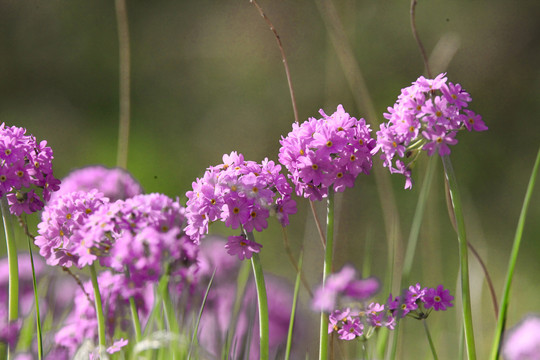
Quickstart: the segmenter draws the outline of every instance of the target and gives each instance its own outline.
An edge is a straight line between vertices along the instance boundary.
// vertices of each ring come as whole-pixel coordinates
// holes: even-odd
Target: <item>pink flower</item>
[[[262,245],[250,240],[243,236],[230,236],[227,243],[225,246],[229,255],[238,255],[239,260],[250,259],[253,253],[259,253]]]

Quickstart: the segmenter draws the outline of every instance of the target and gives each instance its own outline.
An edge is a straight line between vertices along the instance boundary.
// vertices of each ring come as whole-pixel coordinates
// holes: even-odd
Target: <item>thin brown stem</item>
[[[88,293],[86,292],[82,283],[78,276],[71,271],[68,267],[62,266],[62,270],[67,273],[72,277],[83,292],[88,300],[91,304],[95,304],[94,303],[93,299],[92,301]]]
[[[118,29],[119,53],[119,80],[120,84],[119,89],[120,106],[119,117],[119,130],[118,139],[117,162],[117,166],[123,168],[127,168],[129,138],[130,120],[130,56],[129,33],[127,13],[125,0],[115,0],[116,17]]]
[[[424,64],[426,73],[428,78],[432,78],[432,75],[430,69],[428,58],[424,47],[422,42],[419,37],[416,27],[415,16],[415,11],[417,3],[417,0],[411,0],[410,13],[410,19],[412,32],[415,39],[419,48]]]
[[[490,293],[494,309],[496,320],[498,317],[499,312],[497,298],[492,280],[490,276],[487,268],[484,262],[479,254],[474,247],[469,241],[467,244],[470,250],[473,254],[479,263],[483,270]]]
[[[293,88],[289,69],[288,64],[282,44],[280,37],[272,23],[255,0],[249,0],[257,9],[259,13],[264,19],[269,26],[274,35],[278,45],[280,51],[286,74],[292,104],[294,115],[295,121],[298,125],[299,119],[294,92]]]
[[[315,206],[313,201],[310,200],[309,202],[312,213],[313,214],[316,225],[321,241],[324,250],[326,247],[326,239],[324,233],[322,229],[321,223],[316,212]]]

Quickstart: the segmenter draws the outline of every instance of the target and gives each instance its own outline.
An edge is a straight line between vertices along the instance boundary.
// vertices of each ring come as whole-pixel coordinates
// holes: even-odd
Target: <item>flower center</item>
[[[234,207],[233,209],[233,213],[236,214],[237,214],[241,211],[240,210],[238,207]]]
[[[333,145],[332,141],[328,141],[326,144],[327,147],[329,148],[333,146]]]
[[[344,174],[342,172],[338,172],[336,176],[337,176],[338,179],[343,177]]]
[[[312,164],[312,166],[311,166],[313,170],[318,170],[318,165],[316,164]]]

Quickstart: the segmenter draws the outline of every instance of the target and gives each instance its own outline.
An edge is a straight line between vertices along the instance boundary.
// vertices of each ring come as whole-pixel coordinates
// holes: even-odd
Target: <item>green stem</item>
[[[19,294],[18,261],[15,239],[12,221],[7,201],[5,194],[0,200],[1,209],[5,234],[9,267],[9,282],[8,297],[9,301],[8,310],[8,317],[9,323],[18,319],[18,300]]]
[[[137,309],[133,296],[129,297],[130,308],[132,319],[133,327],[134,329],[136,342],[139,343],[142,339],[141,327]]]
[[[30,237],[27,236],[29,252],[32,272],[32,276],[34,295],[35,299],[36,317],[37,334],[38,348],[38,356],[40,360],[43,358],[43,354],[42,332],[39,305],[38,293],[35,272],[35,268],[34,264],[31,244]]]
[[[426,334],[434,360],[438,360],[438,355],[437,357],[436,351],[431,335],[427,324],[426,319],[422,319],[422,320]]]
[[[524,226],[529,205],[532,195],[540,165],[540,151],[539,149],[529,182],[519,218],[509,262],[506,280],[500,306],[500,309],[495,336],[492,348],[491,359],[495,360],[499,357],[501,341],[505,327],[508,307],[509,303],[509,298],[512,281],[523,232]]]
[[[259,311],[259,326],[260,348],[260,360],[269,360],[269,326],[268,311],[267,296],[264,276],[258,253],[253,253],[252,255],[251,262],[257,290],[258,305]],[[254,241],[253,234],[248,231],[248,236],[249,240]]]
[[[323,272],[323,290],[325,286],[327,277],[332,273],[333,253],[333,244],[334,222],[334,192],[332,188],[329,187],[327,201],[327,222],[326,237],[325,254]],[[323,360],[328,358],[328,317],[326,313],[321,310],[320,323],[320,335],[319,360]]]
[[[475,342],[474,337],[471,305],[469,280],[468,251],[464,217],[462,211],[460,195],[457,182],[450,158],[448,155],[442,157],[443,164],[451,198],[452,205],[455,217],[458,236],[460,265],[461,273],[461,285],[464,328],[468,358],[472,360],[476,358]]]
[[[93,286],[94,292],[94,300],[97,318],[98,324],[98,333],[99,339],[100,353],[105,350],[106,345],[105,328],[105,323],[103,311],[102,303],[97,276],[94,263],[89,266],[91,275],[91,281]]]
[[[294,326],[294,322],[296,310],[300,285],[302,272],[303,256],[303,252],[301,252],[299,258],[297,268],[297,275],[295,283],[294,291],[293,300],[290,318],[288,334],[285,355],[285,360],[290,360],[290,355],[292,344],[293,330]]]

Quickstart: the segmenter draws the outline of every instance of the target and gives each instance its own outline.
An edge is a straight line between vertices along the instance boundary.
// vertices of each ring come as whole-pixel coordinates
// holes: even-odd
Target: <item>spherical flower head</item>
[[[411,169],[420,149],[426,151],[430,157],[435,154],[442,156],[450,155],[450,145],[457,144],[456,134],[463,129],[479,131],[488,130],[480,115],[466,109],[472,98],[460,85],[448,82],[444,72],[433,79],[427,79],[422,76],[402,91],[393,107],[389,107],[384,116],[389,122],[381,124],[378,132],[376,145],[372,152],[374,155],[379,152],[384,165],[390,172],[404,175],[406,179],[405,189],[412,188]]]
[[[237,255],[239,260],[250,259],[254,253],[259,253],[262,245],[248,239],[244,236],[230,236],[227,243],[224,247],[229,255]]]
[[[85,254],[89,256],[96,256],[87,251],[88,247],[85,243],[83,238],[78,234],[89,217],[101,207],[108,203],[109,200],[96,190],[88,192],[76,192],[64,194],[47,204],[42,213],[42,219],[38,226],[38,231],[39,235],[35,237],[35,243],[40,249],[40,253],[46,260],[49,265],[56,265],[68,267],[78,263],[79,257],[77,254]]]
[[[190,277],[196,272],[198,249],[181,231],[184,224],[184,210],[180,205],[178,200],[174,200],[162,194],[153,194],[140,195],[124,200],[119,200],[101,208],[88,218],[78,235],[84,245],[80,247],[77,253],[79,257],[78,266],[82,267],[90,264],[98,258],[102,266],[109,267],[118,272],[128,271],[132,283],[137,286],[141,286],[146,283],[157,282],[168,268],[170,277],[177,277],[179,281]]]
[[[193,190],[186,193],[188,199],[185,214],[187,222],[185,232],[196,244],[207,233],[209,224],[219,220],[224,222],[226,226],[235,229],[241,228],[249,232],[254,230],[261,231],[269,226],[267,220],[270,215],[276,215],[282,226],[288,225],[288,216],[296,212],[296,205],[291,198],[292,188],[287,182],[285,176],[279,172],[282,167],[267,159],[259,163],[244,160],[243,154],[233,152],[229,155],[224,155],[222,164],[209,167],[201,178],[197,179],[192,185]]]
[[[502,353],[505,360],[540,360],[540,315],[528,315],[521,322],[508,331],[505,337],[502,348]]]
[[[436,289],[432,288],[428,288],[423,298],[424,300],[424,305],[426,309],[432,308],[437,311],[441,310],[445,311],[448,307],[452,307],[454,305],[450,302],[455,298],[450,294],[448,289],[444,289],[443,285],[439,285]]]
[[[372,166],[371,154],[376,142],[370,137],[371,130],[364,120],[351,117],[340,104],[334,113],[329,116],[320,109],[321,119],[311,118],[300,125],[293,123],[293,129],[286,137],[282,137],[279,160],[289,171],[288,177],[296,187],[296,194],[314,200],[320,200],[327,195],[330,187],[339,192],[343,192],[345,188],[354,186],[355,179],[361,173],[368,174]]]
[[[18,217],[23,213],[29,214],[41,210],[45,202],[49,200],[51,193],[58,190],[60,181],[53,177],[52,166],[53,153],[46,141],[37,142],[36,138],[31,135],[26,135],[26,129],[13,126],[7,126],[3,122],[0,126],[0,197],[8,194],[8,202],[10,206],[10,212]]]
[[[99,165],[93,165],[74,170],[67,175],[62,181],[60,188],[52,197],[53,198],[62,194],[77,191],[87,191],[96,189],[107,197],[113,202],[117,200],[131,198],[144,192],[141,186],[129,172],[121,168],[109,168]]]

